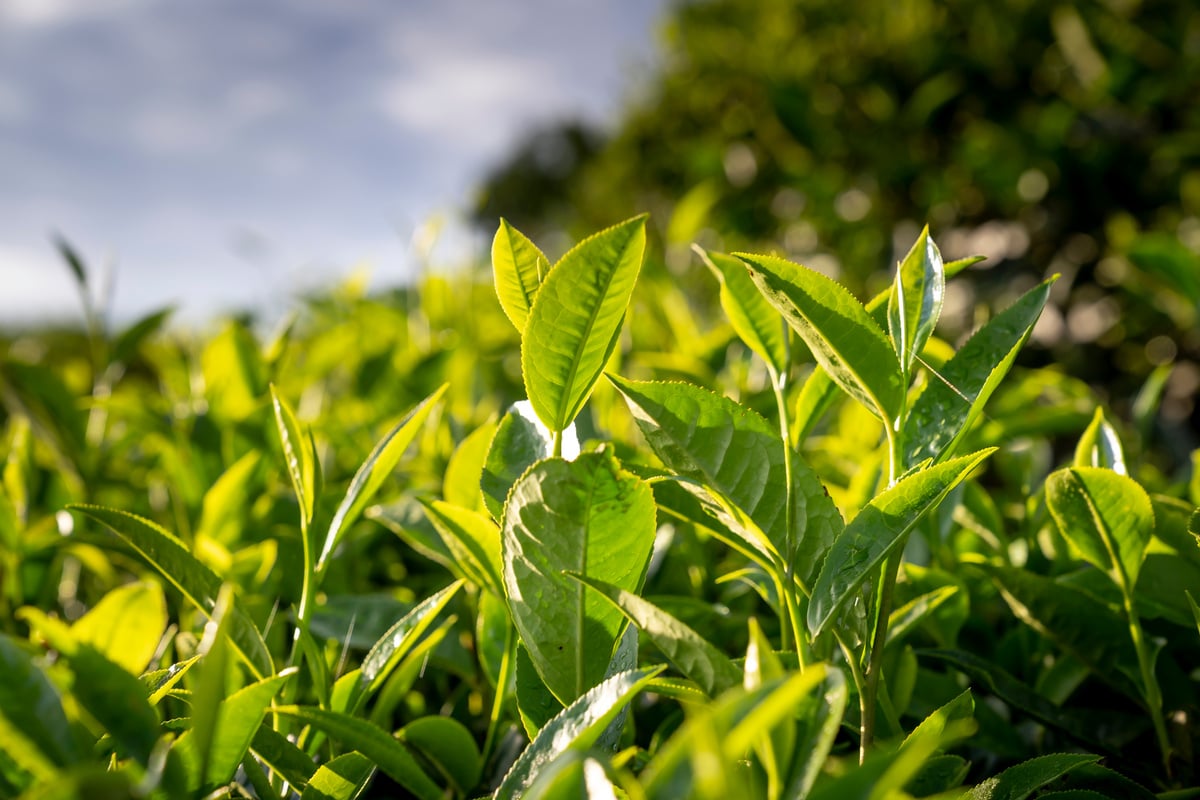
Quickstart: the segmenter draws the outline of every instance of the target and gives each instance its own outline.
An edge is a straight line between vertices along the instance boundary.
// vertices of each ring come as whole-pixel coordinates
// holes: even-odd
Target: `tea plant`
[[[1137,465],[1139,454],[1086,388],[1055,372],[1014,366],[1052,292],[1053,278],[1031,289],[956,346],[936,336],[947,282],[975,259],[946,263],[926,230],[899,263],[890,287],[864,305],[833,279],[776,256],[698,251],[697,280],[715,279],[724,321],[688,314],[688,298],[646,259],[647,219],[639,216],[584,239],[553,265],[531,240],[502,220],[492,247],[495,304],[480,302],[479,283],[430,280],[401,309],[346,294],[312,302],[313,331],[298,320],[264,347],[239,323],[194,347],[155,336],[161,315],[112,338],[92,310],[87,355],[33,364],[10,344],[3,366],[5,457],[0,508],[4,625],[0,638],[0,796],[346,798],[365,796],[565,798],[1124,797],[1191,796],[1195,677],[1186,671],[1200,648],[1200,481],[1176,485]],[[473,296],[471,315],[458,314],[454,294]],[[1054,454],[1065,436],[1075,444],[1068,464]],[[86,267],[74,255],[72,268],[86,290]]]

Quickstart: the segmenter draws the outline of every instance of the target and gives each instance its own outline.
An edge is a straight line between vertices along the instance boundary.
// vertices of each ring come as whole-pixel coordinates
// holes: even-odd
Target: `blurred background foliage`
[[[1143,389],[1142,403],[1161,398],[1164,441],[1181,455],[1195,445],[1200,418],[1194,399],[1200,384],[1200,20],[1192,0],[1091,0],[1079,3],[849,0],[701,0],[676,3],[665,22],[660,63],[611,130],[596,132],[574,121],[535,132],[486,178],[472,214],[489,233],[501,215],[549,248],[642,210],[650,210],[671,271],[686,278],[693,304],[709,308],[712,287],[687,248],[693,240],[717,249],[775,251],[844,280],[863,297],[885,286],[888,272],[927,222],[948,259],[981,253],[989,258],[951,288],[941,330],[952,340],[976,327],[979,302],[1002,306],[1048,274],[1063,274],[1025,362],[1052,363],[1098,387],[1127,416]]]

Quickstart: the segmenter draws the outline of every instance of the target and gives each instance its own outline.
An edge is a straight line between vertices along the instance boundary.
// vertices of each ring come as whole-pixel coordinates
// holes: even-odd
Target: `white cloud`
[[[0,295],[0,320],[6,323],[22,323],[50,316],[67,316],[78,311],[79,305],[77,290],[67,270],[48,246],[44,251],[17,246],[0,244],[0,284],[6,288]]]
[[[147,4],[153,0],[5,0],[0,6],[0,22],[22,28],[33,28],[50,27],[83,19],[123,12],[139,5]]]

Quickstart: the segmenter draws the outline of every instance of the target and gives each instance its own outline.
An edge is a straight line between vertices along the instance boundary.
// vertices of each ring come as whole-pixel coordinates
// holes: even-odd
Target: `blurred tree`
[[[990,257],[971,285],[987,296],[1014,294],[1044,273],[1061,272],[1056,309],[1037,334],[1065,367],[1097,382],[1111,382],[1113,363],[1125,383],[1114,388],[1129,395],[1157,363],[1182,362],[1167,390],[1179,419],[1189,416],[1187,393],[1200,383],[1200,258],[1200,19],[1193,0],[1086,0],[1078,3],[854,0],[695,0],[676,4],[667,20],[660,65],[602,147],[579,149],[568,179],[549,183],[541,170],[525,168],[552,134],[542,131],[484,183],[475,218],[487,229],[503,214],[536,238],[564,228],[576,235],[642,210],[651,210],[668,245],[668,258],[687,258],[682,245],[694,239],[716,247],[773,249],[815,267],[836,272],[862,293],[879,287],[881,276],[927,221],[949,257],[980,253]],[[967,291],[945,320],[952,332],[971,328],[973,299]],[[574,126],[564,136],[587,138]]]

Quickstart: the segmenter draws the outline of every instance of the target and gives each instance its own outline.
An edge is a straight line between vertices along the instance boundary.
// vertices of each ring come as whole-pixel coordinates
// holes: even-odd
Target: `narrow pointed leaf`
[[[310,438],[304,435],[291,407],[277,392],[273,383],[270,387],[275,421],[290,479],[301,510],[302,523],[305,528],[313,521],[315,503],[315,455],[313,451]]]
[[[904,373],[908,374],[915,359],[931,336],[939,318],[944,301],[945,277],[942,257],[926,226],[898,267],[888,305],[888,325],[890,334]]]
[[[654,643],[680,672],[697,683],[706,694],[713,697],[743,682],[743,673],[731,660],[690,627],[648,601],[635,594],[603,581],[569,572],[570,577],[587,585],[606,598]]]
[[[254,735],[250,749],[266,765],[286,780],[294,787],[302,790],[314,774],[316,766],[311,758],[283,735],[275,731],[270,724],[260,724]]]
[[[562,574],[568,570],[604,580],[631,591],[640,590],[655,535],[655,508],[652,492],[645,482],[621,468],[610,453],[585,453],[573,462],[551,458],[537,463],[513,488],[506,511],[502,536],[504,583],[514,623],[546,685],[565,706],[603,678],[624,623],[623,616],[604,599],[587,593],[585,587]]]
[[[461,723],[451,717],[427,716],[415,720],[404,726],[397,736],[407,747],[422,756],[425,762],[433,766],[440,774],[442,781],[452,786],[458,795],[465,796],[479,783],[483,766],[479,749],[471,732]]]
[[[424,771],[406,747],[385,730],[365,720],[345,714],[308,706],[286,705],[271,708],[274,713],[293,718],[322,732],[348,749],[362,753],[401,786],[423,800],[442,800],[442,790]]]
[[[37,754],[58,766],[66,766],[78,762],[82,755],[75,743],[59,694],[41,669],[37,667],[32,657],[7,635],[0,633],[0,673],[5,676],[0,682],[0,716],[10,722],[15,732],[36,747]],[[7,749],[13,746],[4,741],[4,731],[0,729],[0,743]]]
[[[778,257],[735,254],[749,266],[753,280],[766,297],[781,313],[808,346],[817,361],[842,388],[888,425],[898,416],[904,393],[899,360],[882,330],[870,317],[863,305],[838,283],[815,271]]]
[[[492,261],[496,291],[502,309],[519,333],[523,331],[531,307],[544,279],[550,268],[548,259],[527,237],[502,218],[492,243]]]
[[[374,773],[375,767],[371,761],[359,752],[353,751],[336,757],[319,767],[302,791],[301,800],[354,800],[359,796]]]
[[[390,431],[380,440],[356,473],[352,480],[344,498],[335,512],[316,561],[316,571],[323,572],[328,559],[346,528],[356,519],[361,511],[391,474],[405,451],[416,437],[438,401],[449,386],[444,384],[415,407]]]
[[[1092,420],[1078,442],[1075,452],[1074,467],[1099,467],[1108,469],[1123,475],[1128,475],[1123,448],[1118,434],[1114,426],[1109,422],[1101,408],[1097,407]]]
[[[151,521],[123,511],[90,505],[70,505],[69,509],[86,515],[106,526],[132,547],[191,603],[206,615],[212,615],[222,582],[219,577],[190,553],[184,544],[164,529]],[[257,680],[275,673],[271,657],[261,633],[250,618],[235,605],[230,608],[230,637],[233,645]]]
[[[522,335],[522,369],[527,395],[541,421],[552,431],[562,431],[574,420],[593,388],[615,346],[628,304],[641,267],[645,244],[645,216],[640,216],[593,235],[568,252],[551,270],[534,301]]]
[[[940,459],[951,454],[956,444],[982,412],[984,406],[1011,367],[1020,349],[1031,333],[1048,299],[1055,277],[1030,290],[1011,306],[993,318],[970,338],[956,354],[929,380],[929,384],[913,404],[905,428],[906,464],[910,466],[929,458]]]
[[[501,553],[499,528],[486,514],[450,504],[444,501],[434,500],[423,503],[429,517],[459,566],[475,584],[499,597],[503,596],[501,573]]]
[[[1154,510],[1144,489],[1134,480],[1111,470],[1098,467],[1075,467],[1053,473],[1046,481],[1046,496],[1047,504],[1064,537],[1074,545],[1088,562],[1110,575],[1125,594],[1132,596],[1144,556],[1155,526]]]
[[[488,422],[473,431],[459,443],[447,464],[442,485],[442,494],[446,501],[464,508],[480,511],[484,510],[483,500],[480,483],[488,452],[497,427],[496,423]]]
[[[367,696],[379,688],[389,672],[429,627],[464,583],[456,581],[420,603],[388,630],[370,650],[364,658],[361,665],[362,685],[361,691]]]
[[[781,316],[757,288],[742,261],[726,254],[710,253],[700,250],[701,258],[721,283],[719,298],[722,308],[738,336],[778,374],[785,374],[789,366],[786,332]]]
[[[834,542],[817,577],[807,615],[808,626],[815,637],[837,612],[857,596],[857,591],[896,547],[900,546],[921,516],[938,505],[947,493],[993,452],[993,448],[951,460],[939,465],[912,473],[871,501],[847,526]]]
[[[521,796],[523,790],[531,784],[543,767],[568,749],[583,751],[591,747],[602,733],[634,696],[662,671],[661,667],[619,673],[607,679],[584,694],[545,725],[512,766],[493,796],[497,800],[507,800]]]
[[[810,691],[795,707],[796,726],[795,752],[785,797],[801,800],[807,797],[823,769],[840,729],[849,696],[849,689],[843,673],[839,670],[827,669],[819,690]]]

